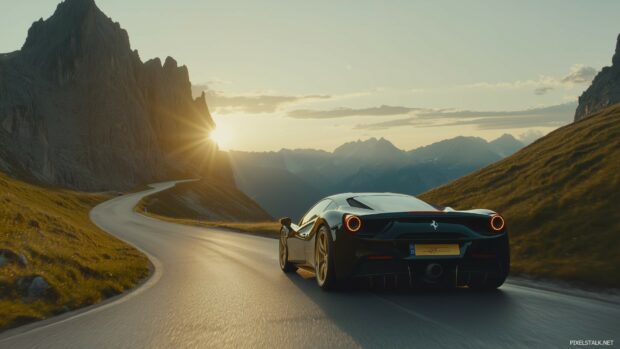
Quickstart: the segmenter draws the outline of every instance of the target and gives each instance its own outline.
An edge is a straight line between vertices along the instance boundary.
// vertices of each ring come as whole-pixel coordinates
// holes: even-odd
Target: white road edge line
[[[92,219],[92,213],[98,206],[107,205],[119,198],[113,198],[102,203],[94,207],[89,213],[89,218],[98,228],[133,247],[146,255],[153,267],[153,272],[144,283],[126,293],[122,293],[114,297],[120,297],[112,301],[108,302],[104,301],[100,303],[91,305],[85,308],[77,309],[67,313],[58,315],[61,319],[28,329],[23,332],[16,333],[5,338],[0,338],[0,343],[40,331],[44,329],[56,326],[109,308],[123,303],[148,290],[158,282],[163,274],[163,265],[160,260],[149,253],[108,231]],[[52,318],[41,320],[43,322],[54,319],[54,316]],[[19,330],[20,326],[12,330]],[[146,191],[151,191],[154,189],[150,189]],[[33,325],[38,323],[34,321]],[[73,315],[69,314],[76,313]]]
[[[64,318],[60,320],[27,330],[25,332],[17,333],[9,337],[1,339],[0,343],[13,339],[37,332],[41,330],[71,321],[109,308],[125,302],[144,292],[149,289],[157,283],[163,274],[163,267],[160,261],[156,258],[149,254],[146,254],[153,265],[154,271],[151,277],[143,284],[125,294],[126,293],[119,294],[120,298],[108,303],[102,303],[91,305],[92,309],[86,310],[81,309],[74,310],[77,314]]]

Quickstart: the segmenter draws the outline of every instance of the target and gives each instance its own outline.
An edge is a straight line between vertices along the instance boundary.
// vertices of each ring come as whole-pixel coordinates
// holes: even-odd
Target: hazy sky
[[[572,120],[577,96],[586,88],[596,71],[610,63],[620,26],[617,17],[620,12],[620,1],[392,1],[294,1],[116,0],[98,0],[97,4],[104,12],[128,30],[133,48],[138,49],[143,60],[170,55],[189,67],[191,79],[197,91],[207,87],[210,108],[218,125],[221,146],[225,149],[254,150],[277,150],[283,147],[332,149],[345,141],[384,136],[401,148],[408,149],[458,135],[472,135],[490,139],[507,132],[516,135],[549,131]],[[30,24],[40,17],[49,18],[56,6],[56,0],[0,1],[2,32],[0,39],[0,53],[21,48]]]

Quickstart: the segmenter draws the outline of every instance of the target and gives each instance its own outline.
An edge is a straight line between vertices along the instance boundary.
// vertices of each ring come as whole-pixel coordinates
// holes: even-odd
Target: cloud
[[[575,64],[570,68],[570,72],[567,76],[562,79],[562,83],[571,84],[580,84],[589,83],[593,80],[597,73],[596,69],[592,67],[586,66],[582,64]]]
[[[393,120],[381,121],[382,122],[355,125],[355,129],[366,130],[375,130],[406,126],[427,127],[458,126],[471,125],[481,129],[498,129],[544,127],[557,127],[568,123],[572,120],[576,104],[575,102],[569,103],[540,108],[512,111],[459,111],[441,110],[421,111],[410,117]]]
[[[543,95],[557,88],[564,88],[569,89],[577,85],[590,83],[597,73],[597,69],[581,64],[574,64],[569,69],[569,73],[563,77],[541,76],[537,79],[511,81],[505,82],[494,82],[496,83],[482,82],[465,85],[466,88],[481,88],[504,89],[513,89],[532,88],[535,95]]]
[[[297,96],[275,95],[257,93],[255,94],[230,94],[210,89],[205,85],[193,85],[192,90],[194,95],[199,95],[204,91],[209,109],[213,112],[223,114],[235,112],[241,112],[251,114],[273,113],[285,105],[311,100],[320,99],[328,99],[332,97],[328,95],[309,95]]]
[[[543,95],[550,91],[554,89],[553,87],[549,86],[545,86],[534,89],[534,93],[537,95]]]
[[[464,85],[465,88],[471,88],[475,89],[479,88],[498,89],[510,89],[533,88],[549,85],[553,85],[557,83],[557,79],[551,77],[545,76],[541,76],[537,79],[521,80],[512,81],[496,82],[481,82],[470,84]]]
[[[329,119],[356,116],[391,116],[408,114],[414,111],[423,110],[420,108],[413,108],[398,106],[380,105],[382,106],[357,109],[344,107],[328,110],[315,110],[305,109],[295,110],[288,112],[287,116],[297,119]]]
[[[416,117],[409,117],[405,118],[384,121],[375,123],[361,124],[356,125],[353,129],[360,130],[383,130],[391,128],[407,126],[414,126],[427,127],[434,126],[434,122],[430,120],[426,120],[420,119]]]
[[[481,117],[488,118],[510,116],[540,116],[560,114],[568,112],[573,113],[576,107],[576,103],[573,102],[545,107],[534,108],[512,111],[481,111],[459,110],[454,110],[444,109],[427,111],[418,113],[418,116],[426,118],[462,118]]]

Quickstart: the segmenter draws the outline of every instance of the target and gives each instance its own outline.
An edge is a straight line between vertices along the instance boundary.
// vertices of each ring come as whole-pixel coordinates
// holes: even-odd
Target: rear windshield
[[[349,204],[355,207],[366,208],[379,211],[393,212],[408,211],[436,211],[436,208],[412,196],[404,195],[373,195],[369,196],[360,196],[354,197],[348,200]]]

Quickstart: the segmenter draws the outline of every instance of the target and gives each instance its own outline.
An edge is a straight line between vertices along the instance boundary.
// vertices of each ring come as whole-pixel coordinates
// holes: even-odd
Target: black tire
[[[297,269],[294,264],[290,263],[288,260],[288,251],[287,240],[288,236],[283,227],[280,232],[279,247],[279,261],[280,267],[283,272],[288,273],[296,271]]]
[[[316,235],[314,252],[315,264],[315,273],[318,286],[325,291],[331,291],[338,287],[335,273],[334,252],[333,242],[329,228],[323,224],[319,229]]]

